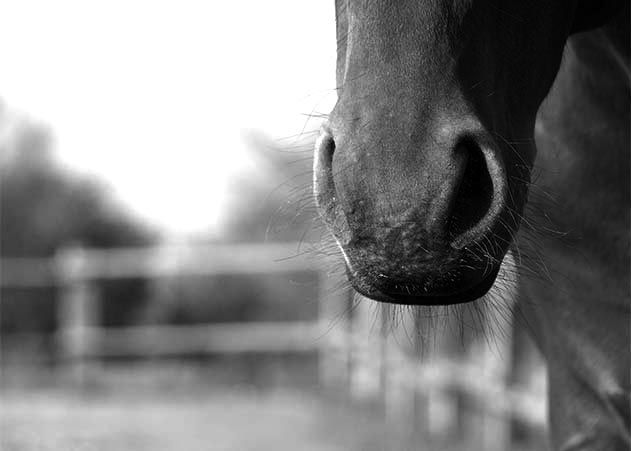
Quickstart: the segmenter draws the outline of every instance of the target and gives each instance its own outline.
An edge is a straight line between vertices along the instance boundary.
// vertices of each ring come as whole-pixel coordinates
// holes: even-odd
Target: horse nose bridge
[[[421,151],[426,154],[435,151],[439,154],[451,151],[462,135],[479,135],[484,133],[484,127],[481,120],[471,106],[457,83],[446,81],[438,81],[433,90],[423,89],[410,89],[410,83],[404,88],[381,83],[368,85],[372,89],[356,91],[353,86],[349,86],[343,91],[330,116],[329,125],[336,136],[336,141],[347,139],[365,148],[380,147],[388,151],[417,153]],[[358,148],[341,145],[342,149],[346,148],[352,150]]]
[[[464,140],[474,141],[484,133],[478,120],[473,115],[441,111],[435,114],[408,114],[405,118],[389,108],[376,108],[364,118],[360,114],[344,117],[339,111],[332,116],[330,124],[335,142],[336,151],[333,157],[334,176],[338,185],[351,182],[354,186],[372,188],[373,194],[388,193],[393,197],[402,196],[415,199],[422,204],[430,205],[429,199],[444,198],[458,181],[466,161],[466,155],[457,151]]]
[[[382,138],[378,143],[361,137],[355,139],[341,139],[333,159],[333,179],[341,200],[346,202],[351,213],[361,214],[365,217],[390,218],[399,218],[407,220],[423,211],[431,211],[433,201],[440,197],[439,191],[444,189],[449,177],[448,173],[458,165],[447,163],[445,159],[435,158],[419,149],[420,145],[393,138]],[[446,179],[439,182],[438,178]]]

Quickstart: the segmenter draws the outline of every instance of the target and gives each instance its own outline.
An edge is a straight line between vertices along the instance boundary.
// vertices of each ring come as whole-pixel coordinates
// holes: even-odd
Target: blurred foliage
[[[109,201],[106,189],[93,180],[78,177],[55,165],[50,148],[51,140],[46,130],[35,126],[29,126],[22,129],[15,145],[13,158],[0,167],[0,208],[1,220],[0,251],[3,256],[52,256],[60,245],[75,242],[91,247],[111,247],[119,245],[144,245],[151,241],[148,233]]]
[[[0,256],[5,257],[52,257],[63,246],[72,244],[92,248],[144,246],[155,244],[159,238],[113,202],[110,192],[96,181],[70,172],[55,161],[52,136],[46,127],[24,120],[19,121],[7,140],[2,138],[2,125],[10,118],[0,107]],[[101,325],[110,326],[140,323],[169,323],[186,324],[198,322],[307,320],[317,316],[316,283],[313,273],[266,276],[175,277],[149,281],[137,279],[98,281],[98,288],[102,309]],[[317,220],[311,194],[311,168],[312,138],[294,139],[287,143],[275,143],[261,135],[251,134],[249,138],[256,171],[237,177],[232,184],[232,194],[219,239],[224,242],[312,241]],[[51,332],[55,330],[56,320],[55,299],[58,291],[53,286],[44,288],[2,289],[0,329],[3,333],[28,331]]]
[[[146,228],[138,224],[109,198],[109,192],[95,181],[69,172],[56,163],[52,149],[52,136],[44,126],[21,120],[11,134],[0,143],[0,256],[5,257],[52,257],[59,248],[70,243],[101,248],[124,246],[140,246],[149,244],[156,239]],[[2,313],[0,325],[3,332],[30,331],[52,331],[55,327],[55,306],[56,288],[51,288],[2,289]],[[141,280],[128,280],[100,282],[98,289],[109,301],[103,304],[103,319],[105,324],[118,324],[130,319],[146,297],[146,283]],[[0,119],[7,120],[6,112]]]
[[[253,133],[247,136],[250,146],[250,157],[256,170],[252,172],[245,171],[232,181],[230,198],[220,232],[220,242],[300,241],[306,244],[296,248],[296,254],[309,249],[309,242],[320,240],[318,234],[320,230],[311,192],[313,137],[300,137],[276,143],[261,134]],[[152,295],[152,302],[142,320],[152,323],[168,322],[181,324],[210,322],[308,320],[317,315],[315,274],[289,274],[288,275],[191,277],[183,276],[156,281]]]
[[[321,230],[312,197],[312,166],[313,136],[296,137],[280,141],[273,141],[259,133],[251,133],[247,136],[250,146],[251,158],[255,163],[257,169],[255,173],[246,173],[234,179],[231,186],[232,195],[222,229],[222,239],[229,241],[309,241],[318,240],[318,234]]]

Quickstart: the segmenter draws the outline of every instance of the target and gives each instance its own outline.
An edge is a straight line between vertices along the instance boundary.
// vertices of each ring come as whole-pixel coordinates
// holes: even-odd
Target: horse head
[[[338,100],[317,142],[314,169],[314,189],[319,211],[343,252],[349,278],[356,291],[378,301],[418,305],[451,304],[472,301],[484,295],[492,286],[521,221],[536,151],[533,136],[537,110],[553,83],[568,35],[603,24],[621,2],[603,1],[596,5],[586,0],[549,1],[541,0],[500,2],[496,0],[430,1],[408,0],[336,0]]]

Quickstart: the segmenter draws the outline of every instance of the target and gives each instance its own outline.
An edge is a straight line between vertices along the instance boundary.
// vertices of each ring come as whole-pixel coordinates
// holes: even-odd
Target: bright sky
[[[0,96],[12,110],[17,110],[51,126],[55,136],[57,154],[68,166],[99,175],[113,185],[119,198],[141,215],[174,233],[186,233],[213,227],[222,209],[227,179],[237,171],[251,170],[242,137],[243,130],[259,129],[277,138],[299,133],[305,122],[304,113],[329,111],[333,101],[335,46],[333,2],[317,0],[142,1],[124,0],[93,1],[83,0],[3,0],[0,18]]]

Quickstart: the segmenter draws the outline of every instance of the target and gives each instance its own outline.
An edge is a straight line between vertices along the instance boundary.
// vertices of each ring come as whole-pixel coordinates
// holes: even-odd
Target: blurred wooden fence
[[[136,249],[97,250],[74,247],[64,249],[53,259],[2,259],[0,287],[30,287],[57,284],[63,289],[58,305],[57,344],[62,367],[71,382],[82,383],[87,363],[98,357],[113,356],[194,353],[292,352],[319,351],[320,380],[323,386],[344,387],[354,397],[378,403],[392,424],[408,423],[410,430],[426,439],[460,431],[471,443],[471,449],[510,450],[510,426],[513,419],[541,430],[546,417],[544,389],[511,383],[511,337],[509,332],[492,347],[478,336],[465,351],[455,354],[449,349],[451,330],[433,331],[431,351],[422,356],[421,331],[428,323],[413,310],[395,320],[396,308],[367,301],[357,302],[341,280],[330,273],[331,261],[299,252],[297,243],[280,244],[237,244],[187,247],[177,246]],[[104,328],[99,325],[99,302],[94,285],[95,280],[136,277],[159,278],[181,275],[258,274],[288,273],[297,271],[313,272],[318,275],[319,315],[313,321],[228,323],[179,326],[137,326]],[[463,406],[477,415],[462,417]],[[510,318],[503,318],[505,328],[510,329]]]

